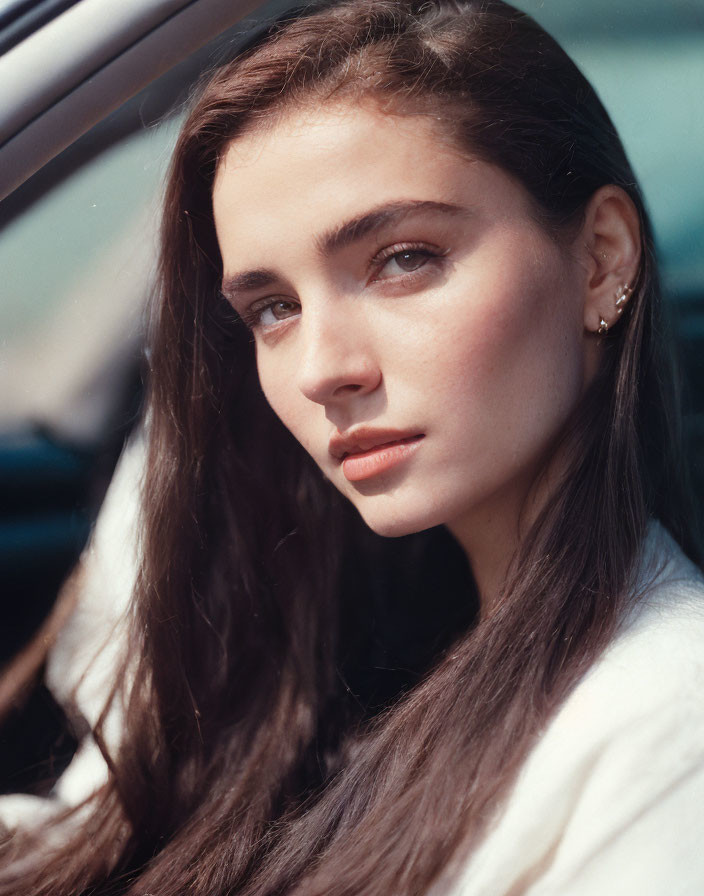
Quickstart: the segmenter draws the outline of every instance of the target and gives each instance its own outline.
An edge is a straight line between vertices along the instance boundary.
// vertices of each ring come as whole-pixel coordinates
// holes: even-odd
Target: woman
[[[699,893],[704,879],[696,844],[704,782],[704,720],[696,689],[704,631],[702,578],[683,553],[699,557],[681,472],[676,395],[663,339],[652,237],[641,196],[615,130],[593,91],[559,47],[527,17],[500,2],[365,2],[349,0],[282,23],[214,75],[194,105],[175,150],[164,215],[161,298],[154,327],[142,560],[135,597],[122,747],[107,754],[112,777],[50,848],[16,838],[0,893],[395,894]]]

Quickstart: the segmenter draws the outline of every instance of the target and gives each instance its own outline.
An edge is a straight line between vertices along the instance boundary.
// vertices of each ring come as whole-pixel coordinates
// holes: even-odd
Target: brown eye
[[[410,248],[401,248],[397,251],[387,251],[386,257],[381,259],[377,279],[381,280],[414,273],[439,257],[438,252],[423,248],[408,247]]]
[[[391,258],[403,272],[411,272],[421,267],[429,259],[429,254],[425,252],[408,250],[397,254]]]
[[[247,312],[245,322],[253,329],[260,328],[265,329],[293,317],[299,316],[301,312],[300,304],[294,300],[280,299],[254,307]]]
[[[274,318],[278,320],[282,320],[292,316],[298,313],[298,306],[296,303],[288,301],[278,301],[270,306],[271,312]]]

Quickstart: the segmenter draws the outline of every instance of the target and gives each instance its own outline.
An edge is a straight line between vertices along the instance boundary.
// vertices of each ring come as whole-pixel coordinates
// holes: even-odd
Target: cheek
[[[474,295],[469,298],[450,342],[445,360],[445,376],[438,386],[452,400],[446,410],[470,422],[477,437],[497,451],[519,452],[554,435],[581,393],[583,362],[576,305],[568,273],[558,259],[514,252],[512,264],[498,268],[487,263],[484,269],[497,271],[495,276],[476,277]]]

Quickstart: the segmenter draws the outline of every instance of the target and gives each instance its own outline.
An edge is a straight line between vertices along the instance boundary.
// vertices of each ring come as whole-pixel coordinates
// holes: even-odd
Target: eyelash
[[[401,243],[384,248],[372,259],[370,267],[381,270],[388,261],[405,254],[414,254],[425,256],[425,261],[417,268],[411,271],[400,274],[392,278],[377,278],[372,282],[379,282],[385,279],[392,279],[396,282],[405,282],[407,278],[417,279],[419,271],[423,270],[430,261],[442,259],[450,250],[442,250],[437,247],[422,243]]]
[[[397,257],[406,254],[418,254],[426,258],[415,270],[387,277],[374,276],[370,282],[375,283],[382,283],[387,280],[400,285],[410,284],[428,272],[424,270],[428,264],[436,260],[441,260],[448,254],[449,250],[442,250],[437,247],[422,243],[401,243],[386,247],[376,254],[370,262],[369,268],[380,273],[388,262]],[[286,319],[274,324],[262,324],[261,319],[264,313],[278,304],[296,304],[294,300],[283,298],[264,300],[263,304],[256,302],[240,314],[243,321],[250,329],[260,328],[270,330],[276,327],[278,323],[285,323]]]

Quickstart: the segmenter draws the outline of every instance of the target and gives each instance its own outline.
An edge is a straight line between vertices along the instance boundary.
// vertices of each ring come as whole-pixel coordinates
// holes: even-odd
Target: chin
[[[391,538],[398,538],[420,532],[433,527],[433,524],[415,524],[402,520],[388,522],[386,521],[375,524],[370,524],[365,520],[370,529],[376,534],[382,537]]]
[[[427,501],[423,508],[405,508],[396,504],[392,499],[387,502],[383,502],[383,506],[364,506],[364,502],[353,502],[365,523],[374,533],[382,537],[395,538],[413,534],[438,526],[445,522],[444,516],[435,512],[431,512]]]

